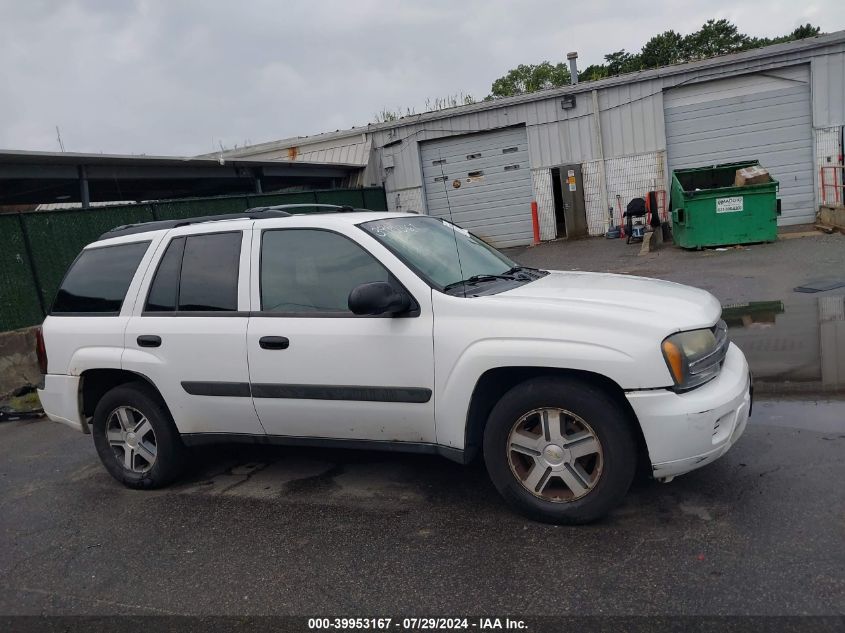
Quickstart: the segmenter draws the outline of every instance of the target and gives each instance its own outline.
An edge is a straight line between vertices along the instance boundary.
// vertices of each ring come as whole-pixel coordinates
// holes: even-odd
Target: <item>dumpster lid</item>
[[[734,188],[735,175],[737,170],[760,165],[758,160],[746,161],[720,164],[694,168],[673,170],[673,178],[677,180],[684,192],[690,192],[728,188]],[[772,177],[771,181],[763,184],[768,185],[777,182]],[[756,185],[745,185],[750,188]]]

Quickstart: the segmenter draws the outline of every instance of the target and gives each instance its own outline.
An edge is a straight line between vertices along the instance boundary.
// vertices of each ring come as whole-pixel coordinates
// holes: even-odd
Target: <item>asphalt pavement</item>
[[[488,480],[481,463],[464,467],[438,457],[269,447],[215,447],[196,452],[189,475],[169,489],[148,492],[125,490],[101,468],[90,437],[46,420],[0,423],[0,614],[277,615],[477,614],[552,615],[698,614],[835,615],[845,611],[845,401],[757,401],[749,429],[736,446],[719,461],[667,484],[638,480],[623,506],[597,525],[558,528],[525,520],[505,507]]]

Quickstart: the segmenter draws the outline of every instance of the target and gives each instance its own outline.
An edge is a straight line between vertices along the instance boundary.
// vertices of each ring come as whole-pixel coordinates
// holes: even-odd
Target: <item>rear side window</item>
[[[237,311],[237,292],[242,232],[225,233],[198,235],[176,238],[171,241],[161,260],[151,285],[144,312]]]
[[[51,310],[51,314],[87,314],[116,315],[120,312],[126,293],[138,266],[150,243],[149,241],[86,249],[81,253],[64,278]]]

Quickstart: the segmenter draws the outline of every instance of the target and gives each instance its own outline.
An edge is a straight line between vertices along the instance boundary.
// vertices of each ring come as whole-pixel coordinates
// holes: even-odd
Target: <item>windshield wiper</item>
[[[474,275],[466,279],[447,284],[442,290],[446,291],[462,285],[469,285],[484,281],[505,280],[513,281],[516,278],[506,273],[501,274],[484,274]]]
[[[503,275],[512,275],[516,273],[523,272],[528,272],[537,273],[542,272],[540,269],[526,266],[516,265],[504,272]]]

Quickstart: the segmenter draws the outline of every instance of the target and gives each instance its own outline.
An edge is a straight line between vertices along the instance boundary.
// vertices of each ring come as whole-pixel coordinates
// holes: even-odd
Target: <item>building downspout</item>
[[[591,93],[594,125],[594,139],[597,147],[599,168],[599,174],[601,186],[602,211],[605,216],[605,234],[610,229],[608,209],[611,207],[608,203],[608,196],[606,176],[605,163],[603,152],[603,142],[601,129],[599,105],[598,104],[598,91],[594,89]]]

